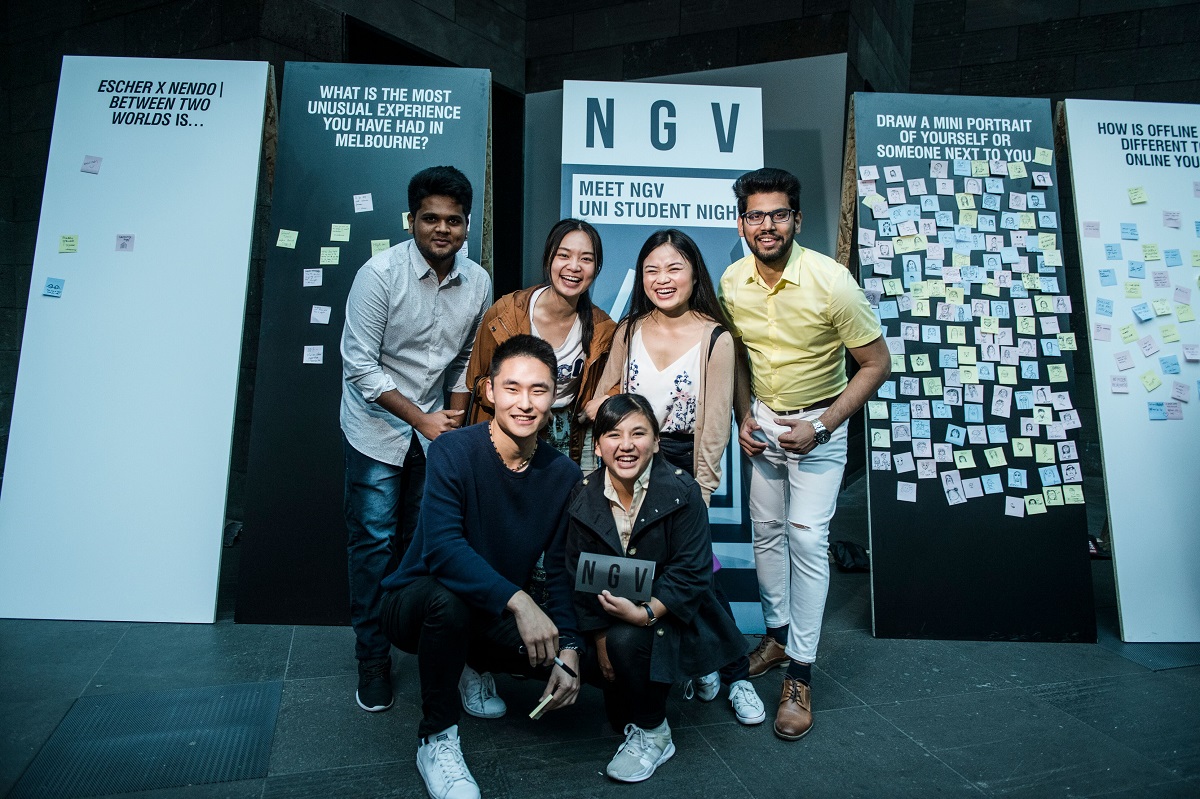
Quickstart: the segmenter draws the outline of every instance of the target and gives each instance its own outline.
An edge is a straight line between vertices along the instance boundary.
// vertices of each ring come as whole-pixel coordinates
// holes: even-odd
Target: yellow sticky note
[[[1057,338],[1060,350],[1063,351],[1073,351],[1077,350],[1076,339],[1075,333],[1071,332],[1066,333],[1061,333],[1057,334]]]
[[[1083,489],[1081,485],[1066,485],[1062,487],[1066,504],[1085,504]]]
[[[58,253],[77,253],[78,249],[78,235],[72,234],[64,234],[59,236],[59,240]]]
[[[946,290],[946,301],[951,304],[964,304],[965,296],[964,289],[957,287],[948,287]]]
[[[338,265],[340,260],[340,247],[321,247],[320,254],[320,265]]]
[[[284,248],[295,249],[299,231],[283,229],[281,228],[278,233],[276,246]]]
[[[971,209],[976,208],[974,197],[974,195],[963,193],[956,193],[955,197],[957,206],[960,210]]]
[[[1178,342],[1181,340],[1176,324],[1165,324],[1161,326],[1160,331],[1164,343],[1173,343]]]
[[[922,250],[926,249],[927,242],[925,236],[917,234],[918,235],[904,236],[899,237],[894,240],[894,249],[896,253],[901,254]]]
[[[959,218],[959,224],[973,228],[977,227],[978,223],[978,211],[974,210],[965,209],[960,211]]]
[[[972,450],[956,450],[953,455],[955,464],[958,468],[975,468],[975,463]]]
[[[1031,212],[1023,212],[1018,215],[1020,229],[1033,230],[1037,228],[1035,214]]]
[[[925,281],[926,286],[927,285],[930,297],[941,298],[947,296],[947,290],[945,281],[936,279]]]
[[[892,354],[891,357],[892,372],[906,372],[906,356],[902,354]]]
[[[987,280],[983,285],[981,290],[984,295],[988,296],[999,297],[1000,295],[1000,289],[995,280]]]
[[[1175,308],[1177,317],[1180,322],[1184,322],[1195,321],[1195,316],[1192,306],[1187,304],[1176,304]]]
[[[1162,258],[1159,245],[1155,244],[1142,244],[1143,260],[1148,262],[1162,260]]]
[[[1057,249],[1048,249],[1043,252],[1043,260],[1046,266],[1057,267],[1063,266],[1062,252]]]
[[[912,296],[913,300],[929,299],[928,287],[925,281],[916,281],[910,284],[909,289]]]
[[[1034,317],[1017,317],[1017,330],[1018,334],[1032,336],[1036,335],[1036,321]]]
[[[1171,305],[1169,301],[1160,299],[1152,302],[1153,309],[1156,316],[1166,316],[1171,314]]]
[[[889,296],[895,296],[904,294],[903,281],[900,279],[893,278],[884,280],[884,285],[885,293]]]
[[[971,160],[971,177],[986,177],[990,175],[988,160]]]
[[[1055,249],[1057,245],[1057,236],[1053,233],[1042,232],[1038,234],[1038,245],[1040,250],[1048,250]]]
[[[1137,339],[1136,329],[1133,324],[1127,324],[1118,329],[1122,339],[1123,343],[1131,343]]]
[[[928,377],[922,379],[923,390],[927,396],[941,396],[943,392],[942,387],[941,378],[937,377]]]
[[[921,299],[917,300],[914,300],[911,312],[911,316],[916,317],[930,317],[930,301],[927,299]]]
[[[886,401],[872,400],[867,403],[868,409],[868,415],[870,419],[883,419],[885,420],[889,418],[888,404]]]
[[[1200,250],[1191,250],[1191,265],[1194,267],[1200,267]]]
[[[350,232],[351,224],[332,223],[331,228],[330,240],[335,241],[348,242],[350,239]]]
[[[1012,438],[1012,444],[1014,457],[1031,457],[1033,453],[1030,439],[1026,438]]]
[[[1161,386],[1162,382],[1154,371],[1150,370],[1140,376],[1140,380],[1147,391],[1151,392]]]
[[[1137,281],[1126,281],[1124,284],[1124,294],[1126,298],[1136,299],[1143,297],[1141,283]]]
[[[1027,172],[1024,163],[1019,161],[1008,162],[1008,174],[1010,179],[1019,179],[1027,177]]]
[[[1063,505],[1063,500],[1061,488],[1057,486],[1043,487],[1043,493],[1045,500],[1046,506],[1059,506]]]
[[[1048,379],[1050,383],[1063,383],[1068,381],[1068,374],[1065,364],[1048,364],[1046,367]]]
[[[1047,314],[1054,313],[1054,307],[1053,302],[1050,296],[1042,295],[1038,295],[1034,300],[1035,309],[1040,313],[1045,313]]]
[[[379,240],[371,240],[371,254],[374,255],[391,248],[391,244],[389,239],[383,239]]]
[[[977,348],[974,346],[959,346],[957,349],[959,366],[977,364]]]
[[[1036,147],[1033,162],[1040,164],[1048,165],[1052,163],[1053,155],[1053,150],[1046,148]]]
[[[1046,513],[1045,500],[1040,493],[1035,495],[1028,495],[1024,497],[1026,511],[1027,515],[1041,514]]]
[[[999,383],[1006,385],[1016,385],[1018,381],[1017,378],[1017,371],[1016,367],[1009,365],[1002,365],[997,367],[997,378]]]
[[[1128,196],[1131,204],[1142,204],[1147,202],[1148,200],[1146,193],[1143,187],[1140,186],[1136,187],[1132,187],[1128,189]]]
[[[962,326],[948,326],[946,329],[946,339],[947,343],[958,344],[966,344],[966,339],[965,328]]]
[[[1040,287],[1039,276],[1035,274],[1026,273],[1022,275],[1022,283],[1024,288],[1028,290],[1036,290]]]
[[[970,253],[962,253],[955,251],[952,255],[952,266],[958,267],[969,266],[971,263]]]
[[[1037,463],[1050,464],[1056,463],[1056,450],[1054,444],[1042,444],[1040,443],[1035,445],[1035,459]]]
[[[1000,327],[998,317],[990,316],[984,316],[980,318],[980,328],[983,333],[992,334],[998,334]]]
[[[932,371],[929,356],[925,354],[916,353],[911,356],[911,364],[914,372],[927,372]]]
[[[993,468],[1007,465],[1007,461],[1003,447],[995,447],[984,450],[984,452],[988,465]]]
[[[960,381],[964,384],[978,384],[979,382],[977,365],[967,365],[965,366],[960,366],[959,371]]]

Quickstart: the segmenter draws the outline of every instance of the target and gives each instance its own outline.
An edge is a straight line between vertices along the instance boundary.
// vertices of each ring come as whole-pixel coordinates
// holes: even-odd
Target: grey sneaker
[[[458,732],[458,726],[454,725],[439,734],[425,738],[417,750],[416,763],[431,799],[480,799],[480,791],[463,758]]]
[[[468,714],[480,718],[492,719],[504,716],[507,710],[505,702],[498,695],[493,676],[489,673],[480,674],[469,666],[464,666],[458,686],[463,708]]]
[[[646,730],[632,723],[625,726],[626,739],[608,765],[606,771],[607,775],[614,780],[629,783],[644,781],[653,775],[657,767],[672,757],[675,751],[669,726],[665,720],[656,730]]]
[[[702,701],[709,702],[716,698],[720,689],[720,679],[717,671],[713,673],[688,681],[684,688],[684,699],[689,700],[696,696]]]
[[[356,702],[364,710],[371,712],[387,711],[393,704],[393,694],[390,671],[391,661],[390,657],[382,659],[358,661],[359,678],[356,693]]]
[[[729,693],[731,705],[739,722],[744,725],[755,725],[765,721],[766,713],[764,705],[750,682],[746,680],[740,680],[731,684]]]

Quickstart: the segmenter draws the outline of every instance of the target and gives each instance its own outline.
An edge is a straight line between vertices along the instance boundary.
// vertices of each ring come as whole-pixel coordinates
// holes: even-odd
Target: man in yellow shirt
[[[784,740],[797,740],[811,729],[811,663],[815,659],[828,587],[828,526],[834,512],[846,461],[847,444],[846,421],[890,375],[890,358],[877,318],[850,271],[830,258],[794,244],[801,220],[798,179],[784,170],[765,168],[741,176],[733,186],[739,208],[738,230],[752,254],[728,266],[720,284],[721,300],[738,340],[739,354],[734,409],[739,426],[739,444],[753,465],[749,494],[756,566],[767,632],[751,656],[751,677],[760,676],[778,665],[788,664],[774,730]],[[850,380],[844,365],[848,350],[860,367]]]

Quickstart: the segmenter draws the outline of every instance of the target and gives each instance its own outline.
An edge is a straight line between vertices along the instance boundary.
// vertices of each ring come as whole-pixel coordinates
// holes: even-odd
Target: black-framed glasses
[[[797,212],[793,209],[787,208],[781,208],[768,212],[757,210],[746,212],[740,215],[743,221],[750,226],[760,226],[768,216],[775,224],[783,224],[791,220]]]

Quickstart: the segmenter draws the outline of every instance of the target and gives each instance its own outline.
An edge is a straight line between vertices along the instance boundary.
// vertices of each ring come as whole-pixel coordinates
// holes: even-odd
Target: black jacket
[[[652,594],[670,611],[657,625],[651,660],[651,680],[669,682],[710,674],[746,652],[744,637],[713,595],[712,548],[707,509],[699,485],[688,475],[655,456],[647,492],[631,535],[628,552],[624,553],[604,488],[603,467],[581,481],[568,503],[569,524],[566,546],[567,570],[573,586],[581,552],[621,556],[654,561],[656,565]],[[580,631],[593,633],[618,622],[600,607],[597,595],[575,591],[575,606]]]

